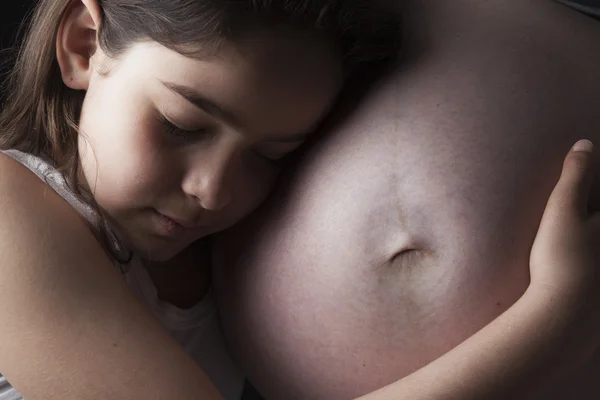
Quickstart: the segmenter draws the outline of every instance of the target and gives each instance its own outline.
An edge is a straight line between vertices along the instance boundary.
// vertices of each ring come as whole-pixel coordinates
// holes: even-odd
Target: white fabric
[[[237,400],[241,398],[244,383],[244,379],[235,366],[225,343],[220,326],[217,310],[210,292],[199,304],[185,311],[158,299],[157,291],[149,275],[138,258],[134,258],[126,267],[125,279],[131,289],[151,311],[186,351],[201,367],[220,391],[226,400]],[[69,187],[63,175],[41,158],[14,150],[2,152],[18,161],[38,176],[61,196],[95,227],[99,227],[102,220],[94,209],[80,199]],[[0,400],[24,400],[21,396],[0,373]],[[115,251],[122,251],[114,234],[110,234]]]

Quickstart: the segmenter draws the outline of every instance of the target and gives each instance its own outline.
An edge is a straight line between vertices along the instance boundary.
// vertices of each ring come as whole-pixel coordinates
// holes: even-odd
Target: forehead
[[[142,43],[135,46],[129,51],[121,62],[132,78],[147,85],[159,85],[161,81],[187,86],[225,106],[240,115],[241,119],[252,121],[255,129],[264,130],[310,129],[313,125],[334,100],[342,84],[341,62],[336,53],[328,44],[307,36],[279,36],[257,35],[237,45],[226,45],[215,55],[201,59],[188,57],[155,43]],[[268,118],[268,127],[255,126],[266,122]]]

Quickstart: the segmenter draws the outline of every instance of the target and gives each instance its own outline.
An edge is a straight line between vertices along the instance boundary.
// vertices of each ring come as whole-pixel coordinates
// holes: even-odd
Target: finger
[[[567,155],[563,164],[561,176],[550,198],[551,202],[583,215],[587,215],[587,206],[594,175],[593,164],[593,144],[587,140],[579,140],[573,147]]]

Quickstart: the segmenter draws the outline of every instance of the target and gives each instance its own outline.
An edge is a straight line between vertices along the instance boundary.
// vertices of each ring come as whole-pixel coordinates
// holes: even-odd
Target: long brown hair
[[[151,40],[191,57],[200,56],[208,50],[216,50],[226,41],[236,42],[256,29],[276,29],[283,26],[316,33],[333,42],[342,54],[347,76],[351,77],[359,71],[386,60],[396,53],[398,46],[398,21],[392,14],[376,5],[376,0],[97,0],[102,11],[102,21],[98,33],[99,45],[106,54],[113,57],[121,55],[135,42]],[[6,98],[0,118],[0,149],[15,149],[46,158],[59,170],[64,173],[75,191],[93,203],[90,193],[82,193],[76,184],[78,171],[78,120],[85,92],[72,90],[63,83],[56,57],[56,42],[59,25],[73,0],[39,0],[30,19],[13,67],[5,83]]]

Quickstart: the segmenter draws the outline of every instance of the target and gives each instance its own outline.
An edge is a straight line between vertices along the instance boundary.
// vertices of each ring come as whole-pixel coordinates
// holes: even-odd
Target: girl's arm
[[[546,389],[545,384],[561,378],[568,372],[588,361],[599,345],[597,309],[600,305],[597,272],[600,268],[600,216],[587,213],[587,203],[593,175],[591,150],[591,143],[581,140],[566,157],[561,177],[550,198],[531,253],[531,284],[523,296],[509,309],[477,333],[443,356],[405,378],[362,398],[364,400],[409,400],[518,399],[529,399]]]
[[[169,335],[133,295],[118,271],[110,262],[81,217],[61,198],[27,170],[6,156],[0,155],[0,373],[28,400],[84,400],[221,399],[220,395],[197,365]]]

